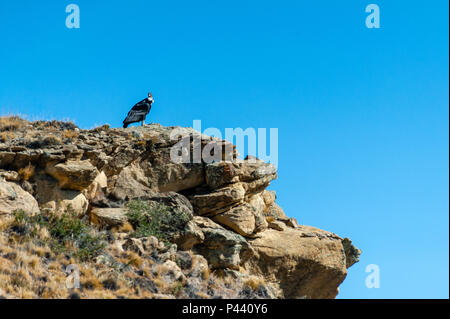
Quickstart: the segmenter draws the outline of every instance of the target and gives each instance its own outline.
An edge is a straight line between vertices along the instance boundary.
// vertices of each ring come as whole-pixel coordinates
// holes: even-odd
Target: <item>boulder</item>
[[[223,162],[216,162],[207,164],[205,168],[205,176],[207,185],[212,189],[216,189],[228,184],[238,181],[237,170],[232,162],[221,161]]]
[[[30,214],[39,213],[39,208],[38,203],[33,196],[24,190],[17,184],[13,182],[9,182],[5,181],[0,178],[0,216],[12,214],[15,210],[22,210],[25,212]]]
[[[193,217],[193,208],[189,200],[184,196],[178,193],[174,192],[170,192],[158,193],[152,192],[141,198],[141,199],[149,201],[151,203],[158,203],[163,205],[169,208],[173,212],[179,213],[183,213],[187,215],[191,218]]]
[[[4,179],[7,181],[19,182],[20,181],[20,177],[18,173],[19,172],[14,171],[4,170],[0,170],[0,179]]]
[[[199,193],[189,197],[192,204],[197,215],[209,216],[213,216],[229,209],[234,206],[238,203],[243,202],[245,195],[245,190],[242,184],[237,183],[229,186],[218,189],[213,191],[199,192]]]
[[[268,227],[272,229],[279,230],[277,231],[282,231],[286,230],[286,226],[287,227],[285,223],[278,221],[273,221],[268,223]]]
[[[122,247],[124,250],[131,251],[138,253],[139,255],[143,255],[147,254],[147,252],[144,247],[142,242],[141,239],[135,238],[128,238],[122,245]]]
[[[361,255],[362,251],[353,245],[351,240],[348,238],[343,238],[342,243],[344,248],[344,252],[346,257],[346,267],[348,268],[359,261],[360,253]]]
[[[247,189],[251,192],[257,191],[259,189],[263,190],[272,180],[276,178],[276,169],[272,164],[268,164],[256,159],[248,159],[246,160],[238,160],[231,162],[227,162],[225,161],[207,164],[205,170],[205,178],[208,186],[213,189],[218,188],[231,183],[242,182],[247,183]]]
[[[251,273],[265,278],[266,282],[277,283],[282,290],[285,298],[335,298],[338,292],[338,287],[345,278],[347,273],[346,268],[346,258],[341,238],[331,233],[310,226],[303,226],[297,229],[287,228],[282,231],[271,229],[264,231],[260,237],[248,241],[256,254],[245,263],[245,268]]]
[[[219,274],[228,274],[227,278],[242,287],[235,286],[222,296],[246,298],[334,298],[348,268],[358,261],[361,252],[350,240],[316,228],[299,225],[295,219],[287,217],[282,208],[276,204],[276,193],[266,189],[277,176],[276,167],[250,156],[243,160],[237,159],[236,148],[227,141],[202,135],[191,128],[166,127],[156,124],[124,129],[104,126],[90,130],[82,130],[55,122],[39,121],[14,132],[15,137],[0,143],[0,215],[10,214],[18,208],[34,214],[45,208],[60,213],[71,211],[84,216],[90,207],[90,221],[100,229],[118,228],[121,232],[108,232],[111,246],[101,255],[113,266],[112,252],[122,253],[126,250],[132,250],[146,257],[144,262],[159,264],[161,273],[173,280],[185,280],[179,268],[191,269],[186,281],[193,280],[191,273],[198,277],[196,286],[210,286],[215,279],[209,276],[210,267]],[[127,223],[127,204],[134,199],[145,200],[154,213],[160,213],[164,237],[161,241],[152,236],[144,238],[130,238],[131,227],[119,227]],[[31,164],[34,172],[24,179],[24,169]],[[179,141],[188,141],[187,148],[180,153]],[[186,296],[195,297],[197,292],[186,289]],[[189,158],[181,156],[184,151],[190,151]],[[137,209],[149,209],[144,205],[136,205]],[[200,154],[212,156],[200,158]],[[186,159],[198,160],[190,163]]]
[[[144,172],[140,166],[136,164],[130,164],[121,171],[117,177],[114,187],[111,193],[116,199],[123,200],[128,200],[143,197],[150,193],[152,193],[151,186],[148,182],[148,178],[146,177]]]
[[[35,196],[41,208],[52,211],[59,214],[70,211],[79,216],[84,215],[89,207],[89,203],[85,196],[80,191],[60,189],[56,180],[49,176],[43,175],[38,175],[36,178],[36,194]]]
[[[108,228],[116,226],[121,226],[127,222],[127,215],[126,217],[127,209],[125,208],[93,208],[90,212],[90,218],[91,222],[97,225],[102,228]]]
[[[244,238],[240,235],[225,229],[209,219],[204,217],[197,216],[193,219],[201,229],[204,235],[204,239],[202,243],[194,246],[194,251],[202,255],[207,259],[209,264],[212,269],[226,269],[224,268],[236,269],[253,255],[253,250]]]
[[[94,180],[83,192],[86,198],[90,201],[92,201],[98,198],[103,194],[107,187],[107,177],[103,171],[101,171]]]
[[[82,190],[87,187],[92,183],[99,173],[96,167],[93,166],[88,160],[80,161],[70,161],[49,166],[45,168],[46,173],[58,180],[60,188],[64,189],[77,190]]]
[[[215,215],[212,219],[219,224],[231,229],[237,233],[243,236],[251,236],[254,231],[256,227],[255,218],[253,211],[250,205],[246,204],[242,204],[223,213]]]
[[[189,250],[193,248],[197,244],[202,243],[205,238],[203,233],[201,229],[197,225],[194,221],[189,221],[186,225],[183,232],[179,233],[174,237],[174,241],[181,250]]]
[[[284,221],[288,221],[289,219],[285,214],[283,210],[279,205],[274,202],[268,206],[264,214],[269,217],[271,217],[277,220]]]

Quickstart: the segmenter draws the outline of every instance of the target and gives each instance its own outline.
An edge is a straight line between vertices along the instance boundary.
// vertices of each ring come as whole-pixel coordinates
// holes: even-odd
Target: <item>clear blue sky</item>
[[[146,96],[148,89],[154,93],[155,101],[149,120],[166,125],[192,126],[193,119],[201,119],[204,127],[279,128],[279,179],[270,187],[278,192],[278,200],[288,215],[295,217],[303,224],[316,226],[350,238],[364,251],[360,263],[350,268],[348,277],[341,287],[340,298],[448,298],[449,294],[449,145],[449,80],[448,4],[447,0],[425,1],[211,1],[0,1],[0,114],[19,113],[34,118],[73,119],[80,127],[88,128],[105,123],[119,127],[130,106]],[[376,263],[380,268],[381,286],[378,290],[365,288],[365,266]],[[67,29],[65,7],[71,3],[79,4],[81,12],[81,29]],[[381,11],[381,29],[367,29],[365,7],[370,3],[378,4]]]

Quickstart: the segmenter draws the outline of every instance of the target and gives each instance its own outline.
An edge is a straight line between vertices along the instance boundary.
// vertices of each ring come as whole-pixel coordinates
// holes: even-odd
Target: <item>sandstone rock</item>
[[[195,254],[192,257],[192,263],[191,276],[194,277],[199,277],[203,275],[203,273],[208,272],[209,274],[209,268],[207,259],[201,255]]]
[[[126,200],[143,197],[152,192],[148,180],[143,171],[141,167],[135,164],[131,164],[123,169],[118,176],[115,184],[114,188],[111,193],[116,199],[122,200]]]
[[[176,262],[179,267],[184,270],[189,269],[192,267],[192,263],[193,263],[192,257],[189,252],[183,251],[178,251],[176,254]]]
[[[188,250],[192,249],[195,245],[201,243],[205,238],[203,233],[196,223],[192,221],[189,221],[186,225],[184,232],[181,233],[174,237],[174,242],[179,246],[181,250]]]
[[[147,237],[141,238],[141,241],[145,250],[149,252],[150,252],[155,249],[163,249],[164,245],[161,241],[160,243],[159,241],[156,237],[152,236]]]
[[[256,227],[255,218],[252,209],[249,204],[244,204],[231,209],[223,213],[215,215],[212,219],[216,222],[231,229],[239,234],[243,236],[250,236],[254,231]]]
[[[205,168],[205,176],[207,185],[212,189],[216,189],[228,184],[232,183],[237,181],[237,170],[233,164],[234,163],[222,161],[224,162],[218,162],[207,164]]]
[[[277,173],[276,168],[272,164],[268,164],[258,160],[256,161],[250,161],[246,161],[238,162],[237,166],[238,170],[239,180],[244,183],[244,187],[247,194],[253,193],[257,193],[262,191],[269,185],[271,181],[277,178]]]
[[[117,238],[119,239],[115,242],[123,249],[133,251],[138,253],[141,255],[147,255],[151,254],[155,250],[160,250],[164,249],[164,245],[160,242],[158,240],[156,237],[152,236],[140,238],[131,238],[126,235],[127,237],[124,239]]]
[[[242,182],[247,193],[256,193],[264,190],[270,183],[273,180],[277,178],[276,168],[271,164],[264,163],[263,161],[257,160],[237,160],[234,162],[221,162],[209,164],[206,167],[206,182],[209,187],[213,189],[218,188],[231,183]]]
[[[107,228],[115,226],[121,226],[128,221],[126,216],[127,210],[126,208],[93,208],[90,213],[90,218],[91,222],[101,227],[105,227]]]
[[[278,221],[272,221],[274,222],[269,222],[268,225],[269,228],[274,229],[279,231],[283,231],[286,230],[286,226],[287,227],[285,223]]]
[[[29,151],[28,150],[21,152],[17,152],[13,162],[11,165],[16,169],[18,169],[22,168],[26,166],[30,163],[34,163],[38,161],[41,155],[41,152],[37,151]]]
[[[257,193],[249,197],[248,202],[248,203],[255,214],[262,214],[265,212],[266,208],[266,204],[263,197],[261,193]]]
[[[82,190],[90,185],[98,175],[98,171],[89,161],[85,160],[86,161],[69,161],[46,167],[46,172],[53,177],[58,180],[59,186],[63,189]]]
[[[160,267],[156,266],[156,268],[160,268],[159,269],[155,271],[159,271],[162,276],[165,276],[170,277],[171,282],[172,281],[185,281],[186,278],[181,270],[176,263],[170,260],[166,260]]]
[[[85,214],[89,206],[89,202],[81,192],[72,190],[66,190],[60,189],[57,182],[49,176],[43,175],[36,176],[36,199],[43,210],[44,208],[59,214],[71,211],[76,215],[80,216]]]
[[[154,188],[161,192],[165,192],[172,191],[177,192],[199,186],[204,182],[204,173],[202,164],[175,164],[171,162],[169,158],[162,160],[157,156],[152,169],[148,169],[146,173],[149,176],[157,176],[158,178],[153,179]]]
[[[3,151],[5,152],[0,152],[0,168],[2,168],[6,167],[12,163],[13,162],[16,155],[16,153],[14,152]]]
[[[254,233],[258,233],[263,231],[268,228],[268,224],[266,220],[265,212],[267,208],[266,204],[263,197],[262,193],[258,193],[250,197],[248,202],[253,212],[253,213],[255,220],[255,228]]]
[[[294,218],[290,218],[285,222],[287,226],[294,228],[298,228],[299,226],[297,220]]]
[[[266,216],[268,216],[272,217],[277,220],[284,221],[288,221],[289,219],[285,214],[283,210],[280,206],[275,203],[272,203],[267,209],[265,213]]]
[[[163,262],[169,260],[173,261],[176,260],[176,256],[178,247],[176,244],[173,244],[169,245],[164,253],[159,256],[160,261]]]
[[[218,214],[243,201],[245,196],[245,191],[243,185],[238,183],[225,187],[216,190],[211,192],[206,192],[194,195],[189,197],[190,200],[195,210],[195,214],[209,216]]]
[[[222,268],[239,269],[239,266],[247,260],[253,255],[253,250],[243,237],[231,231],[225,229],[207,218],[197,216],[193,219],[201,229],[205,237],[204,241],[200,244],[194,246],[194,251],[202,255],[207,259],[209,264],[213,269]]]
[[[334,298],[338,292],[338,287],[347,275],[344,250],[340,237],[313,227],[303,226],[299,229],[288,228],[283,231],[269,229],[262,233],[262,237],[248,241],[255,252],[255,256],[246,262],[245,267],[249,272],[263,277],[269,282],[277,283],[283,291],[285,298]]]
[[[265,216],[261,213],[257,212],[255,214],[254,212],[255,222],[255,229],[252,235],[253,236],[259,236],[261,232],[262,232],[268,228],[268,223]]]
[[[18,173],[19,172],[14,171],[2,170],[0,170],[0,179],[4,179],[7,181],[19,182],[20,181],[20,177]]]
[[[351,240],[349,238],[345,238],[342,240],[342,244],[344,248],[344,252],[346,257],[346,267],[348,268],[359,261],[359,257],[362,252],[362,251],[353,245]]]
[[[91,201],[96,200],[94,199],[99,198],[101,192],[103,195],[103,190],[106,190],[107,186],[107,178],[104,172],[102,170],[97,176],[94,180],[83,192],[83,193],[88,200]]]
[[[263,199],[266,206],[267,207],[268,207],[274,203],[276,199],[276,195],[275,191],[264,190],[261,194],[261,196]]]
[[[2,181],[0,178],[0,216],[12,214],[15,210],[22,210],[26,213],[30,214],[39,213],[39,208],[37,202],[32,195],[25,191],[18,185],[12,182]]]
[[[181,256],[188,261],[192,257],[188,283],[206,287],[204,282],[209,276],[209,267],[242,284],[246,280],[266,281],[258,291],[242,287],[237,291],[229,291],[221,295],[233,298],[269,298],[274,297],[297,298],[333,298],[346,274],[346,269],[358,261],[361,251],[348,240],[309,226],[299,226],[295,219],[287,217],[277,204],[275,191],[265,190],[277,176],[275,166],[251,157],[236,161],[237,153],[235,147],[226,141],[202,135],[190,128],[166,127],[156,124],[140,127],[111,129],[105,126],[90,130],[76,130],[76,135],[62,132],[77,129],[59,122],[35,122],[14,133],[16,137],[0,144],[0,214],[10,214],[13,209],[22,208],[31,212],[39,212],[38,202],[42,209],[49,209],[62,213],[73,210],[80,215],[87,213],[88,207],[93,207],[90,215],[92,222],[100,228],[109,228],[126,224],[126,202],[135,199],[145,200],[152,206],[164,205],[168,213],[179,214],[181,223],[170,231],[169,240],[176,245],[167,246],[154,237],[136,239],[125,233],[114,233],[111,250],[102,254],[108,265],[115,264],[110,251],[121,253],[125,249],[132,250],[147,257],[155,255],[155,263],[166,263],[160,271],[171,280],[186,280],[179,274],[174,261]],[[189,138],[188,148],[195,159],[200,159],[199,155],[219,151],[221,158],[190,163],[172,159],[173,148],[182,138],[172,135],[175,129]],[[30,163],[36,169],[31,179],[23,180],[18,172]],[[186,297],[198,297],[196,290],[186,288]],[[193,153],[195,144],[201,146],[200,153]]]
[[[141,255],[145,255],[147,252],[144,247],[142,242],[141,239],[135,238],[129,238],[123,243],[122,248],[125,250],[133,251]]]

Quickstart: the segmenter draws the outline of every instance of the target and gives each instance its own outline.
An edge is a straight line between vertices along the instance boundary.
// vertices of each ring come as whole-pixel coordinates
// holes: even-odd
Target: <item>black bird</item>
[[[131,110],[129,111],[127,116],[123,122],[123,127],[126,128],[129,124],[141,121],[143,122],[141,124],[143,127],[145,119],[147,115],[150,111],[152,104],[154,101],[152,96],[152,92],[148,93],[148,98],[144,99],[133,106]]]

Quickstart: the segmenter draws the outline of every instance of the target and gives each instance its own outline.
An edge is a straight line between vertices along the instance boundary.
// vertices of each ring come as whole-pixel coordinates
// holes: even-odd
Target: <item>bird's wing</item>
[[[148,112],[149,108],[149,104],[147,100],[148,99],[144,99],[133,106],[131,110],[134,111],[139,111]]]
[[[145,113],[144,112],[140,112],[130,111],[127,116],[124,120],[123,123],[131,123],[141,121],[145,115]]]
[[[133,106],[131,110],[128,112],[127,116],[123,122],[124,123],[131,123],[139,121],[142,121],[148,113],[150,111],[151,105],[147,100],[148,99],[144,99]]]

